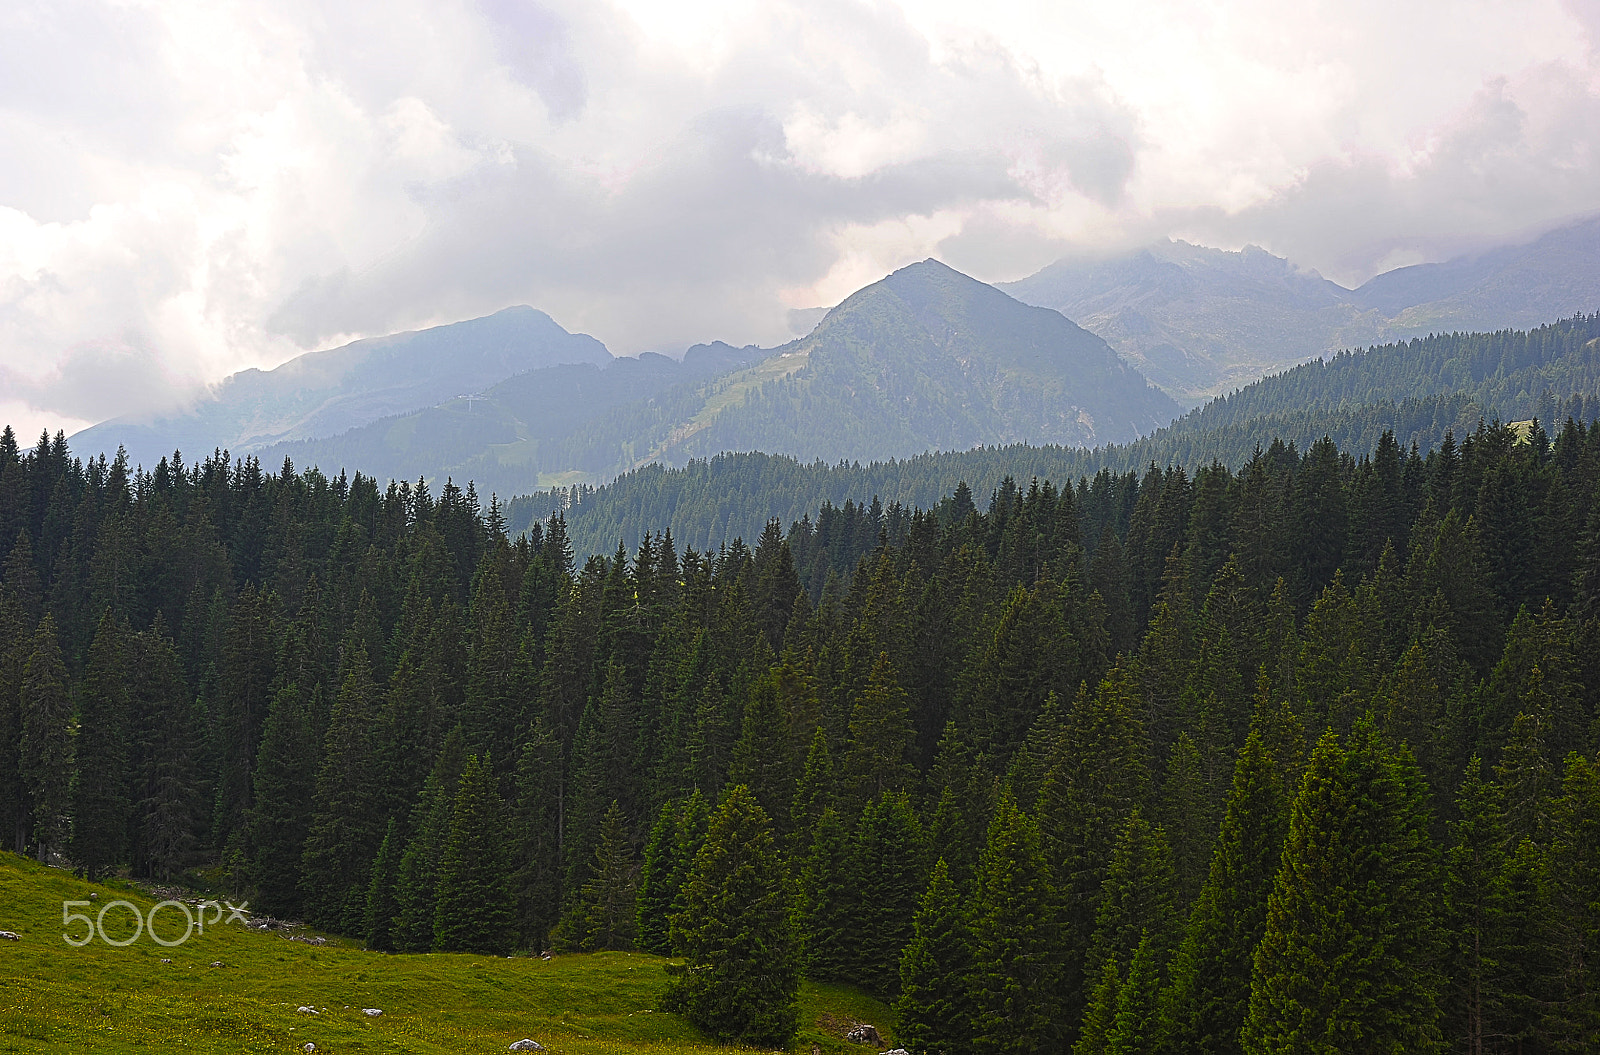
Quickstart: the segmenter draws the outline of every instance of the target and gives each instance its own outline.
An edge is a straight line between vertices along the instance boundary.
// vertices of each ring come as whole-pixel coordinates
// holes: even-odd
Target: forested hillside
[[[202,869],[268,910],[398,950],[640,947],[689,957],[676,1005],[718,1035],[783,1043],[795,976],[846,980],[894,999],[907,1048],[948,1051],[1278,1051],[1296,1034],[1349,1050],[1579,1051],[1600,1046],[1600,726],[1600,430],[1569,422],[1555,436],[1486,426],[1421,456],[1387,437],[1358,459],[1321,440],[1299,455],[1277,443],[1241,467],[1176,468],[950,494],[927,510],[851,505],[703,553],[652,533],[636,549],[574,565],[560,518],[512,540],[497,506],[465,494],[212,459],[132,474],[122,461],[75,461],[60,436],[26,452],[0,436],[0,814],[17,847],[96,875],[119,869],[164,880]],[[695,965],[738,943],[761,949],[771,1011],[761,1020],[717,1020]]]
[[[645,533],[669,528],[681,543],[703,549],[757,534],[768,516],[794,520],[823,506],[872,500],[928,508],[964,481],[980,494],[990,492],[1006,477],[1072,480],[1101,472],[1142,471],[1152,464],[1182,467],[1192,473],[1215,461],[1236,470],[1278,439],[1302,453],[1324,436],[1355,456],[1372,452],[1385,431],[1393,433],[1402,448],[1428,453],[1450,436],[1466,436],[1484,421],[1591,422],[1600,417],[1600,315],[1588,315],[1522,332],[1446,335],[1368,349],[1306,364],[1213,401],[1151,435],[1127,444],[1087,449],[1046,445],[993,447],[874,462],[830,465],[761,454],[724,454],[677,469],[647,466],[600,488],[577,486],[517,498],[508,505],[507,518],[514,532],[558,510],[564,511],[571,540],[578,553],[609,553],[621,539],[634,548]]]

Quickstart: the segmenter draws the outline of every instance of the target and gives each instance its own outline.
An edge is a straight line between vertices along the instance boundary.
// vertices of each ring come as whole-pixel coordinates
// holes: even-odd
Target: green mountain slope
[[[581,554],[611,552],[620,538],[634,547],[643,531],[670,527],[677,542],[704,550],[739,537],[753,539],[772,515],[791,522],[827,503],[841,507],[848,500],[932,508],[964,481],[981,497],[1007,478],[1071,480],[1105,471],[1140,472],[1153,463],[1195,469],[1216,460],[1235,469],[1276,440],[1304,449],[1325,435],[1355,455],[1372,450],[1383,433],[1392,430],[1402,447],[1434,448],[1449,431],[1462,438],[1483,420],[1544,421],[1551,432],[1569,416],[1584,423],[1600,419],[1600,313],[1522,332],[1450,335],[1382,346],[1296,367],[1217,400],[1134,442],[1088,449],[1051,445],[1011,445],[852,464],[805,463],[793,458],[755,453],[722,455],[677,468],[645,467],[600,488],[574,488],[517,498],[507,512],[515,530],[562,509],[575,547]]]
[[[698,345],[679,363],[654,354],[616,360],[603,369],[565,367],[529,372],[487,389],[481,395],[374,423],[330,439],[281,444],[262,449],[262,460],[274,465],[284,457],[331,471],[358,466],[381,477],[449,476],[474,480],[480,493],[514,494],[557,483],[602,481],[654,461],[675,465],[728,450],[760,450],[811,459],[871,459],[1015,442],[1085,444],[1129,441],[1170,421],[1179,408],[1094,336],[1051,310],[1031,307],[934,261],[924,261],[861,290],[831,311],[809,336],[773,350]]]

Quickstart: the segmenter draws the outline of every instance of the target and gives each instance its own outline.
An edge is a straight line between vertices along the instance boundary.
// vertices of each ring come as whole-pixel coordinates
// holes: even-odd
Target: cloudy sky
[[[1352,286],[1384,268],[1446,256],[1600,210],[1600,0],[1215,0],[1211,2],[780,0],[345,0],[9,1],[0,12],[0,412],[25,435],[169,405],[232,371],[355,339],[533,303],[623,355],[710,339],[770,343],[787,338],[786,309],[830,303],[897,266],[932,255],[988,281],[1018,278],[1063,255],[1114,251],[1168,236],[1230,248],[1254,242]]]

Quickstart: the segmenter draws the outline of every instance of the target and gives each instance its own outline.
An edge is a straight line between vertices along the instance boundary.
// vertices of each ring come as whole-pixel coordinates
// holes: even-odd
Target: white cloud
[[[353,338],[531,303],[625,353],[710,339],[777,341],[787,337],[786,308],[831,301],[892,268],[934,253],[987,279],[1015,278],[1067,251],[1123,246],[1170,234],[1228,246],[1254,241],[1345,281],[1600,209],[1600,11],[1592,0],[1452,0],[1311,2],[964,3],[956,0],[714,0],[668,5],[642,0],[399,0],[345,3],[58,0],[0,8],[0,414],[33,427],[171,405],[226,373]]]

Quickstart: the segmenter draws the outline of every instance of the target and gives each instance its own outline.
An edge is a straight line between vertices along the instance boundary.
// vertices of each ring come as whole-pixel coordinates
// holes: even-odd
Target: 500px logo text
[[[194,906],[175,900],[161,901],[144,914],[130,901],[119,899],[103,904],[95,917],[72,910],[79,908],[93,908],[93,901],[63,901],[63,925],[70,927],[79,922],[87,928],[80,936],[64,931],[63,938],[66,943],[75,947],[87,946],[97,934],[106,944],[118,947],[130,946],[145,932],[158,944],[168,947],[182,946],[196,930],[203,935],[206,926],[232,922],[248,923],[248,902],[236,906],[230,902],[209,900]],[[131,935],[114,939],[106,930],[106,915],[114,909],[122,909],[132,917],[133,929]],[[164,937],[156,930],[157,914],[166,910],[163,926],[170,931],[177,927],[177,914],[182,913],[184,930],[176,938]],[[207,920],[207,911],[214,911],[214,915]],[[228,914],[224,921],[224,905]]]

